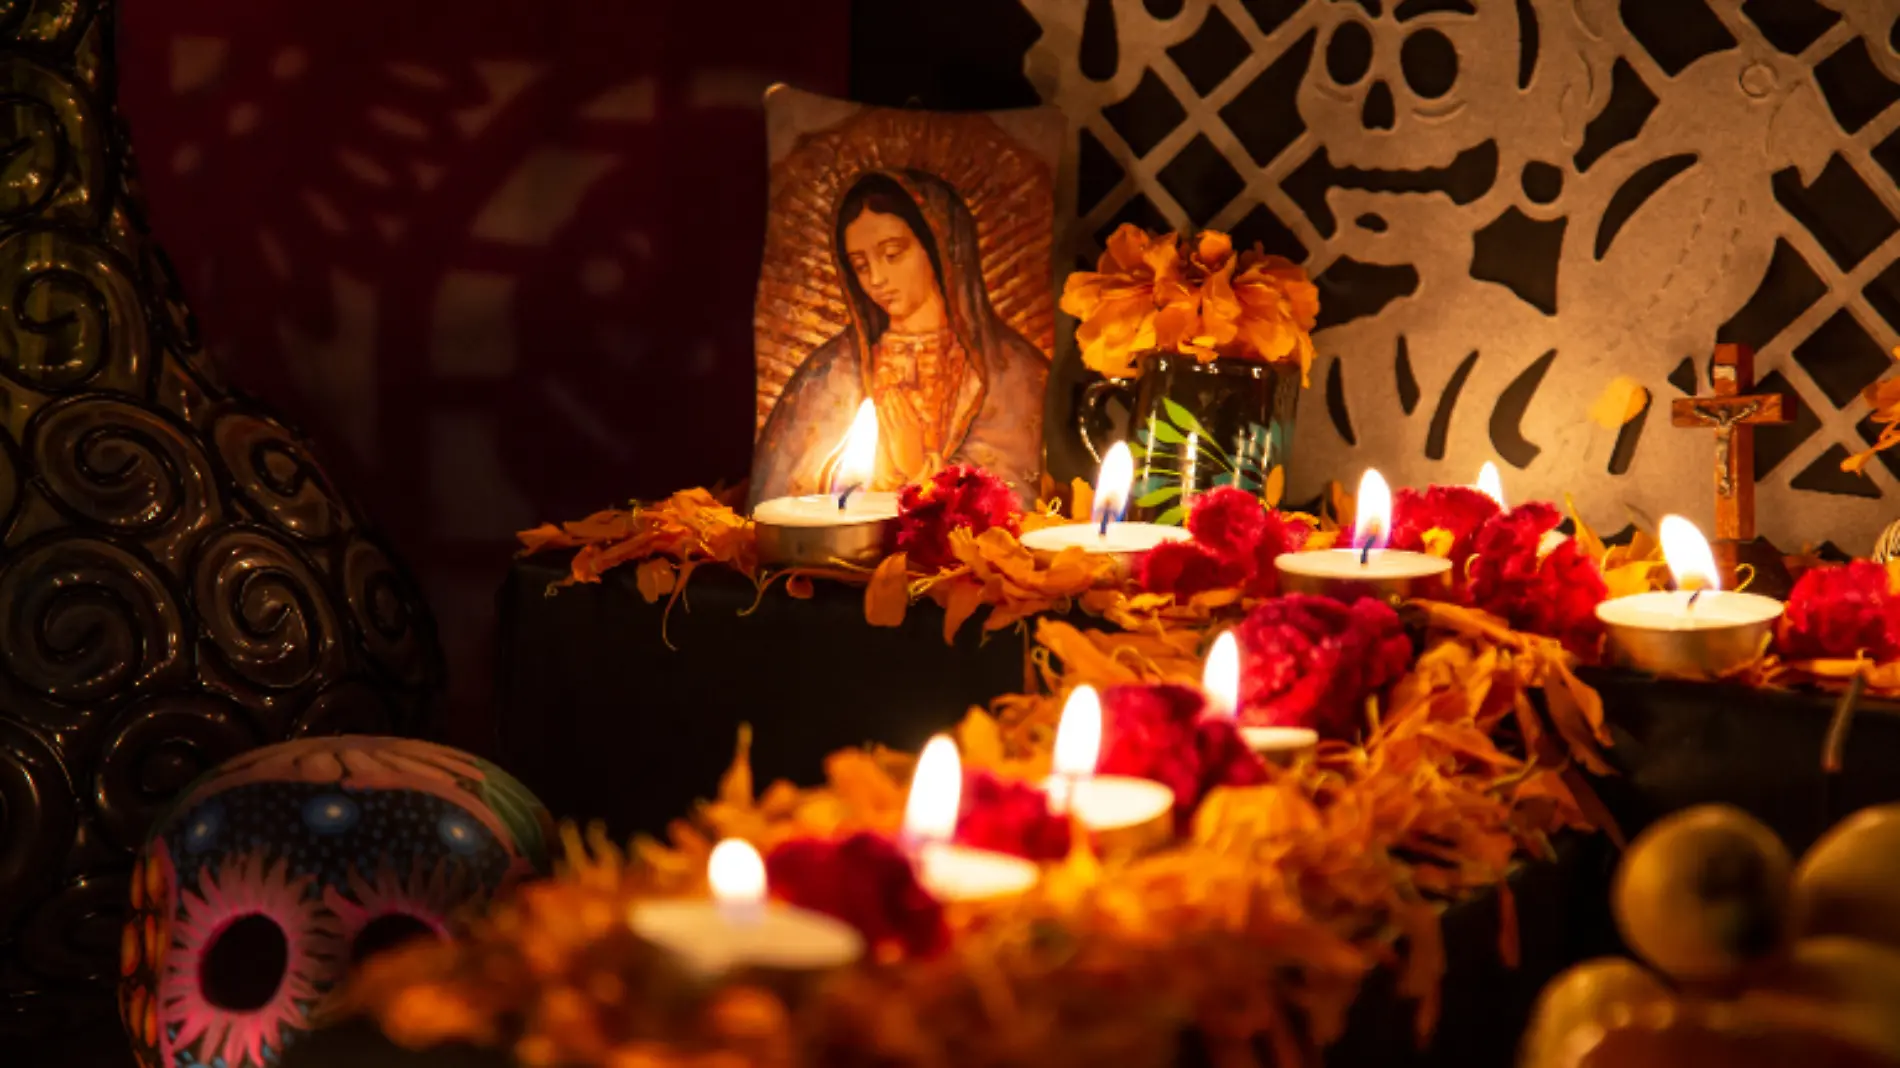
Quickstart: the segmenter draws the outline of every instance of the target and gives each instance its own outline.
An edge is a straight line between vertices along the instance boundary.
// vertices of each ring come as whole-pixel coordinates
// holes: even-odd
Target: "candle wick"
[[[1687,603],[1685,610],[1693,609],[1697,600],[1702,594],[1707,587],[1702,587],[1693,591]]]
[[[1101,518],[1098,530],[1098,536],[1105,538],[1109,526],[1114,517],[1113,509],[1103,508]]]
[[[841,511],[845,510],[849,498],[854,492],[860,488],[861,483],[855,483],[846,487],[838,496],[838,509]]]
[[[1373,546],[1373,542],[1369,539],[1361,549],[1360,558],[1360,564],[1362,567],[1367,566],[1369,559],[1369,554]]]
[[[1057,816],[1067,816],[1072,801],[1077,778],[1072,774],[1059,772],[1054,776],[1054,780],[1048,793],[1048,807],[1051,814]]]

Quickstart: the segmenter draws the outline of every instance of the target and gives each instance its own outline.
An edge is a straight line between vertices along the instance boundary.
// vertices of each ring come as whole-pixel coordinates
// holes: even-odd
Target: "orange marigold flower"
[[[1149,351],[1180,352],[1206,362],[1223,356],[1272,363],[1299,363],[1305,380],[1314,357],[1310,333],[1318,320],[1318,291],[1300,266],[1257,248],[1237,254],[1230,235],[1207,229],[1185,243],[1173,235],[1153,235],[1126,223],[1111,237],[1095,272],[1074,272],[1065,284],[1061,308],[1082,321],[1076,333],[1085,365],[1111,379],[1137,374],[1136,358]]]
[[[1135,375],[1134,357],[1156,347],[1157,284],[1165,280],[1171,281],[1180,269],[1176,236],[1149,234],[1132,224],[1124,224],[1111,236],[1096,272],[1074,272],[1066,280],[1060,306],[1064,312],[1082,321],[1076,336],[1086,365],[1107,377],[1120,378]]]
[[[1242,255],[1232,283],[1233,296],[1240,306],[1236,324],[1238,346],[1244,351],[1235,354],[1266,362],[1298,361],[1305,384],[1315,355],[1310,334],[1317,322],[1319,307],[1318,290],[1301,267],[1282,257],[1268,255],[1256,249]]]

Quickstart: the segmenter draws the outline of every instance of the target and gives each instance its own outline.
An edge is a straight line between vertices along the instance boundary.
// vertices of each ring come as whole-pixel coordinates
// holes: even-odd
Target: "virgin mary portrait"
[[[1032,498],[1042,469],[1042,409],[1048,366],[1046,356],[996,314],[984,283],[975,218],[951,184],[933,175],[915,170],[883,170],[864,173],[840,197],[832,219],[831,248],[851,321],[845,330],[816,348],[793,372],[759,434],[754,464],[753,500],[828,491],[834,458],[863,400],[873,400],[878,418],[878,459],[871,489],[895,489],[954,464],[979,464],[1009,482],[1026,501]]]

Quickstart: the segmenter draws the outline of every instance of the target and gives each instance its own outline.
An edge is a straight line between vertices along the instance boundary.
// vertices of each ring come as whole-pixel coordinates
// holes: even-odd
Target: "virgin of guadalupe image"
[[[871,489],[895,489],[954,464],[979,464],[1010,483],[1025,501],[1032,499],[1042,468],[1042,413],[1048,358],[995,313],[983,280],[975,219],[953,186],[933,175],[912,169],[867,172],[854,181],[837,203],[831,234],[832,252],[850,316],[849,327],[814,350],[790,377],[758,436],[753,474],[752,499],[827,492],[836,455],[863,400],[873,400],[878,418],[878,461]]]

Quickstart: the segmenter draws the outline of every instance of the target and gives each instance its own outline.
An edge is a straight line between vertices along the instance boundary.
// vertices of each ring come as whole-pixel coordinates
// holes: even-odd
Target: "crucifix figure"
[[[1672,423],[1679,427],[1713,428],[1716,434],[1715,490],[1716,494],[1715,519],[1716,552],[1725,567],[1732,568],[1736,544],[1755,539],[1753,427],[1791,422],[1794,414],[1793,399],[1779,394],[1748,394],[1754,385],[1754,351],[1740,344],[1717,345],[1710,371],[1715,396],[1675,399],[1672,408]]]

